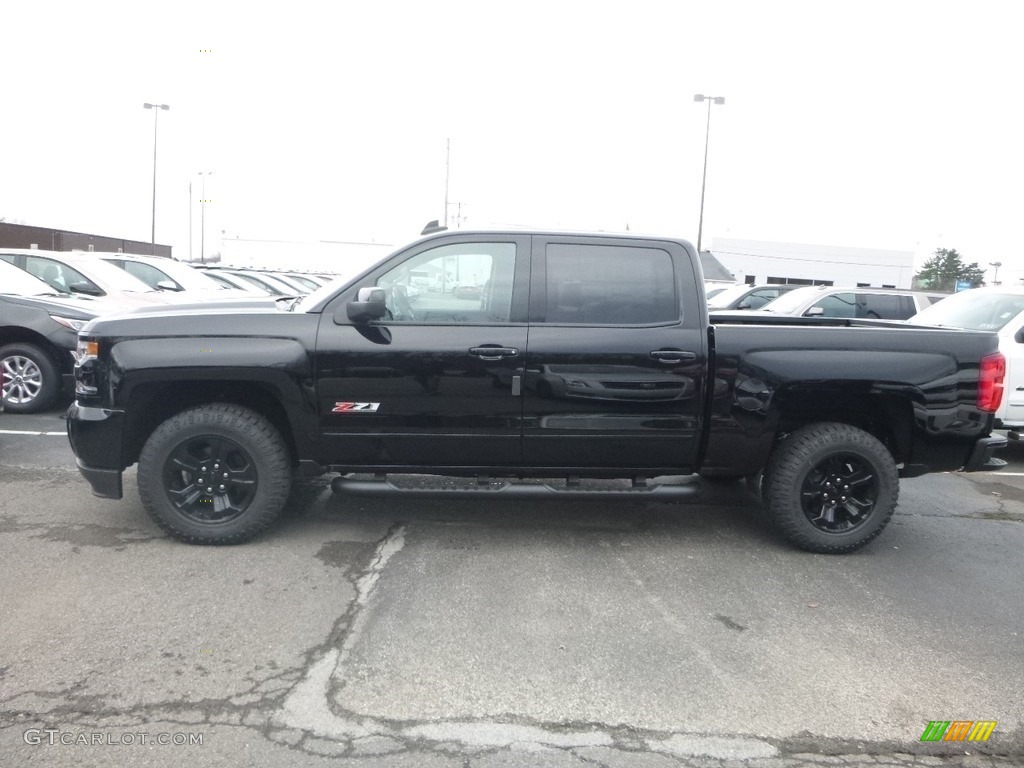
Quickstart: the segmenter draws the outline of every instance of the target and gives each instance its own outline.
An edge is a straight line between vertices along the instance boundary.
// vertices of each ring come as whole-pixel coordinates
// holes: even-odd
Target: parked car
[[[290,272],[279,273],[308,288],[310,292],[316,290],[330,281],[322,278],[315,275],[309,274]]]
[[[310,287],[303,282],[281,272],[270,270],[265,271],[257,271],[257,274],[270,276],[290,287],[301,295],[306,295],[321,286]]]
[[[997,332],[999,347],[1006,360],[1005,391],[1001,406],[995,412],[996,426],[1009,429],[1011,438],[1019,439],[1024,426],[1024,287],[1006,286],[993,286],[962,291],[924,309],[909,319],[910,324]]]
[[[723,291],[736,285],[735,283],[724,283],[705,281],[705,295],[709,300]]]
[[[223,273],[236,276],[254,286],[269,292],[272,297],[295,297],[304,295],[309,292],[301,290],[269,274],[250,270],[234,269],[224,269]]]
[[[209,298],[224,299],[231,297],[249,299],[253,297],[241,291],[226,288],[198,270],[185,263],[166,258],[144,256],[133,254],[118,254],[100,253],[100,258],[120,268],[155,289],[170,292],[186,292],[199,295],[190,298],[205,299]]]
[[[17,267],[42,280],[58,292],[79,294],[104,298],[111,302],[128,307],[168,303],[162,293],[91,253],[79,252],[60,252],[29,249],[5,249],[0,252],[0,259]]]
[[[712,296],[708,301],[708,308],[713,311],[726,310],[745,310],[758,309],[787,292],[794,290],[800,286],[784,284],[768,284],[764,285],[737,285],[728,287]]]
[[[272,296],[270,290],[256,285],[220,268],[202,267],[196,266],[195,268],[201,270],[203,274],[226,288],[238,290],[254,296]]]
[[[872,319],[906,320],[936,301],[944,298],[944,294],[934,294],[893,289],[858,287],[807,286],[791,292],[762,307],[761,311],[793,316]]]
[[[12,413],[35,413],[50,407],[63,392],[70,394],[73,384],[73,355],[77,345],[77,332],[90,320],[101,315],[116,314],[124,309],[93,298],[57,292],[45,282],[4,261],[0,261],[0,369],[3,373],[2,400],[6,411]]]

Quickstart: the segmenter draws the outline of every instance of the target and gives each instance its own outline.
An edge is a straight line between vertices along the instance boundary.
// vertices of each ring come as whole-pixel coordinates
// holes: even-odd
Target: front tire
[[[290,493],[292,473],[289,451],[281,434],[267,419],[249,408],[231,404],[210,404],[186,410],[163,422],[148,439],[139,457],[138,482],[140,496],[147,511],[157,524],[173,537],[189,543],[208,544],[234,544],[249,540],[267,528],[279,515]]]
[[[57,366],[47,352],[42,348],[30,343],[13,343],[0,348],[0,368],[3,372],[3,394],[4,408],[7,412],[29,414],[46,410],[59,396],[61,388],[61,377]]]
[[[805,550],[821,553],[848,553],[861,548],[881,533],[893,515],[898,499],[899,484],[896,464],[888,449],[875,437],[858,428],[843,423],[819,423],[806,426],[790,434],[777,446],[769,463],[763,487],[769,518],[775,529],[793,544]]]

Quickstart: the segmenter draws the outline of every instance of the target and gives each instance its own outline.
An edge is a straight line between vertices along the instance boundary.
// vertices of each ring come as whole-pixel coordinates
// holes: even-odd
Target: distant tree
[[[960,254],[954,249],[939,248],[935,251],[935,255],[927,261],[919,272],[914,276],[914,285],[923,289],[954,292],[958,281],[969,281],[973,288],[982,285],[984,281],[984,270],[975,262],[966,264]]]

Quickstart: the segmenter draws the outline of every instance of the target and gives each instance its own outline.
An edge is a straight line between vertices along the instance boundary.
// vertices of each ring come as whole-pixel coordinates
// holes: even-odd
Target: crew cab
[[[592,498],[597,492],[637,499],[672,500],[700,493],[700,477],[749,477],[777,531],[799,547],[816,552],[849,552],[866,544],[884,529],[897,503],[899,479],[932,471],[981,469],[1006,439],[990,433],[1002,392],[1004,361],[993,333],[905,327],[898,323],[848,319],[738,316],[710,324],[700,265],[693,245],[683,240],[628,235],[458,231],[430,235],[400,249],[380,263],[295,301],[287,312],[268,309],[149,309],[91,322],[79,334],[75,403],[68,412],[69,436],[80,470],[98,496],[120,499],[123,470],[137,463],[139,496],[155,522],[180,540],[197,543],[243,542],[269,526],[284,506],[295,474],[340,473],[331,485],[341,493],[431,493],[498,498],[528,496]],[[402,482],[411,473],[470,478],[462,485]],[[469,279],[482,286],[480,296],[464,297],[434,287]],[[598,492],[589,478],[621,478],[629,482]]]

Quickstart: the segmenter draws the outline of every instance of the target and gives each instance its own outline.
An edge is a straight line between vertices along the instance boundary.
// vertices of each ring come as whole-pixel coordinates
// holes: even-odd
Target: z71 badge
[[[381,403],[365,402],[336,402],[334,407],[331,413],[354,413],[358,412],[365,413],[375,413],[378,409]]]

